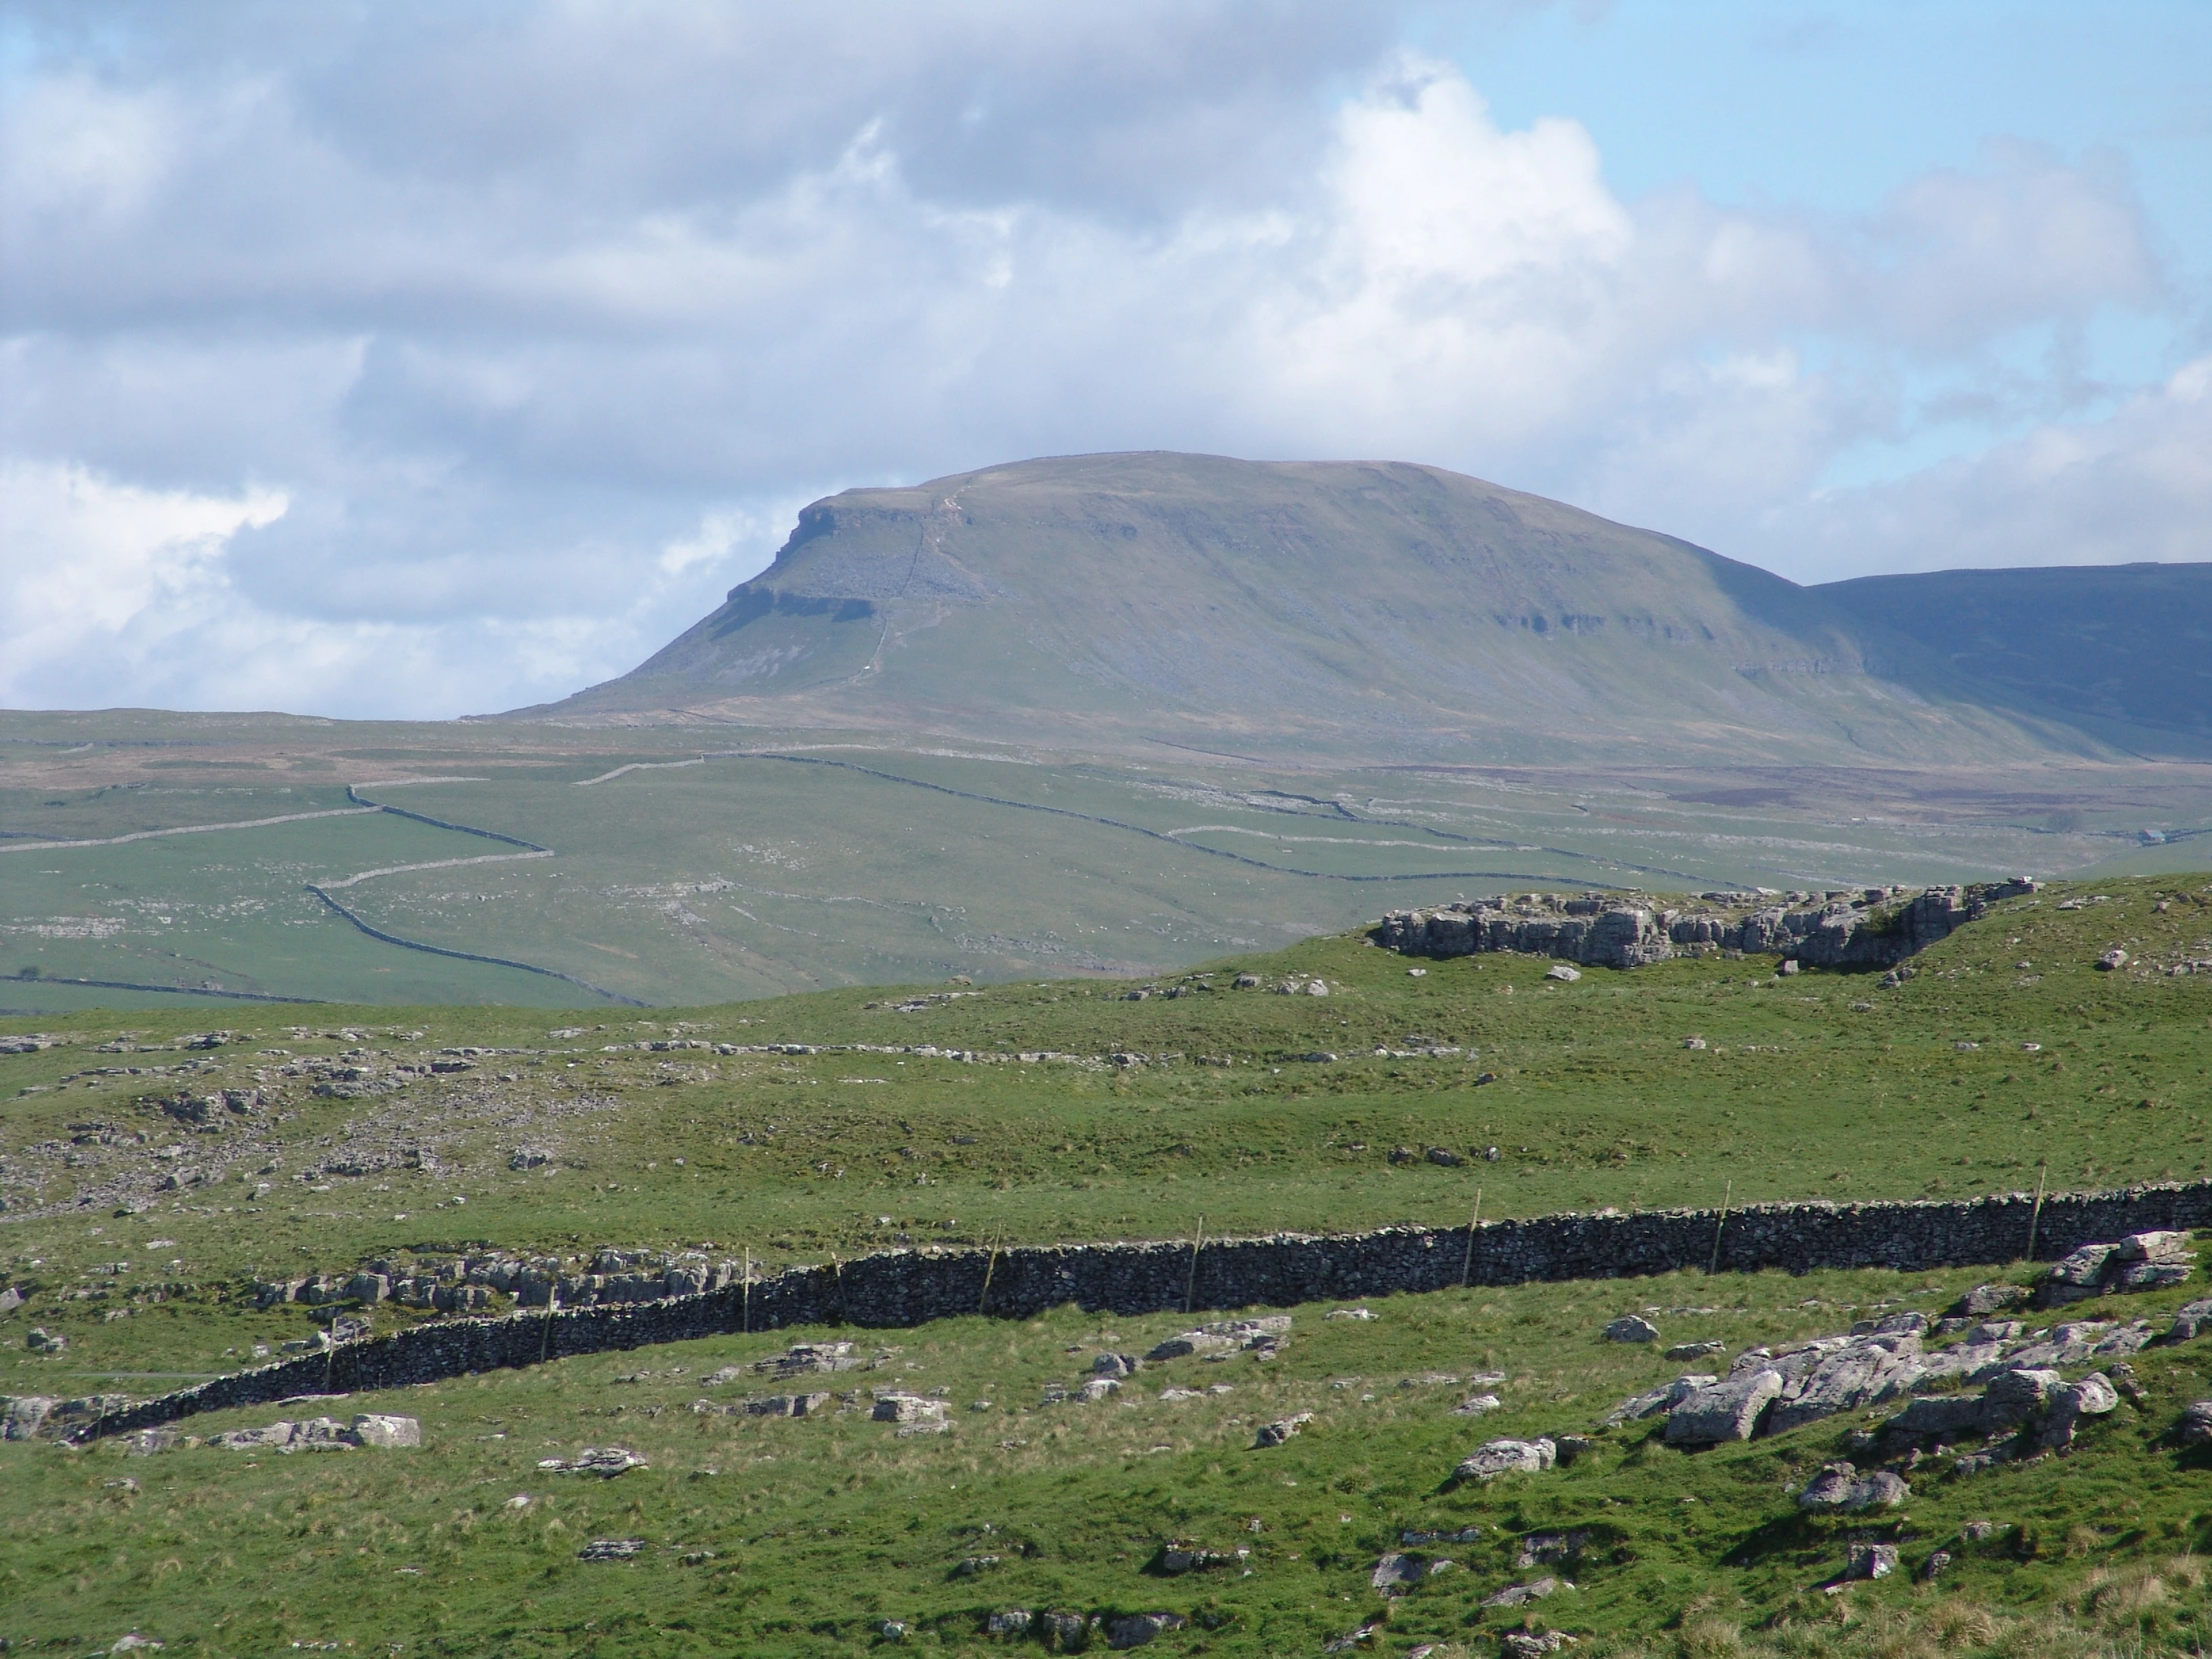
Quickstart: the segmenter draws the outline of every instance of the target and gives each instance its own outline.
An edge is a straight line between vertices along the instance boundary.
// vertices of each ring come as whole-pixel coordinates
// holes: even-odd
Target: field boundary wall
[[[1124,1315],[1279,1306],[1483,1285],[1644,1276],[1716,1265],[1729,1273],[1885,1267],[1907,1272],[2054,1259],[2086,1243],[2112,1241],[2140,1231],[2212,1226],[2212,1181],[2044,1196],[2013,1194],[1967,1200],[1753,1205],[1738,1209],[1573,1213],[1481,1223],[1469,1250],[1469,1228],[1394,1227],[1347,1235],[1279,1234],[1206,1242],[1128,1243],[882,1253],[825,1267],[796,1267],[753,1283],[629,1306],[519,1311],[499,1317],[439,1321],[241,1372],[114,1411],[68,1431],[79,1441],[165,1424],[199,1413],[276,1403],[297,1397],[385,1389],[557,1359],[725,1334],[818,1325],[897,1329],[970,1314],[1024,1319],[1066,1304]]]

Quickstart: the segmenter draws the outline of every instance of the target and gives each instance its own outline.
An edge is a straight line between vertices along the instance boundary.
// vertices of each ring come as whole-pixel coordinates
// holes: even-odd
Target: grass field
[[[1152,761],[878,736],[677,729],[604,732],[494,725],[352,727],[255,717],[12,715],[1,725],[0,909],[0,1007],[27,1010],[220,1001],[207,988],[340,1003],[564,1006],[590,994],[557,978],[399,947],[364,934],[307,890],[320,883],[371,927],[403,940],[552,969],[617,996],[673,1008],[840,986],[1161,973],[1352,927],[1391,907],[1518,887],[1791,887],[1960,879],[1994,872],[2188,868],[2212,811],[2212,769],[2094,768],[1972,776],[1776,770],[1592,774],[1283,766],[1162,746]],[[348,813],[351,783],[370,801],[548,848],[550,857],[391,813]],[[86,995],[69,979],[152,988]]]
[[[1142,982],[1186,994],[1133,1001],[1097,978],[848,990],[681,1011],[242,1006],[5,1019],[55,1045],[0,1058],[0,1261],[30,1300],[0,1320],[0,1393],[157,1392],[312,1331],[309,1309],[253,1310],[249,1281],[484,1247],[579,1257],[599,1247],[748,1252],[763,1267],[915,1243],[1158,1237],[1466,1219],[1576,1208],[2077,1188],[2212,1174],[2212,974],[2165,971],[2212,957],[2212,878],[2201,874],[2047,887],[1924,953],[1904,985],[1717,958],[1547,982],[1542,960],[1493,957],[1418,965],[1340,935]],[[1138,1352],[1182,1322],[1080,1315],[844,1334],[884,1363],[835,1386],[947,1390],[956,1428],[905,1441],[859,1413],[782,1422],[691,1412],[775,1386],[703,1388],[701,1378],[788,1340],[734,1336],[333,1404],[421,1416],[424,1449],[294,1457],[0,1445],[0,1634],[18,1645],[108,1643],[131,1627],[198,1653],[265,1653],[297,1641],[451,1653],[842,1653],[870,1650],[885,1618],[941,1650],[983,1650],[982,1617],[1000,1607],[1190,1614],[1162,1652],[1315,1653],[1382,1611],[1365,1576],[1400,1529],[1485,1528],[1448,1573],[1395,1606],[1374,1651],[1443,1640],[1488,1654],[1509,1614],[1479,1603],[1516,1578],[1513,1539],[1556,1525],[1588,1531],[1573,1594],[1534,1612],[1611,1651],[2192,1651],[2203,1533],[2202,1471],[2155,1438],[2205,1382],[2195,1347],[2142,1356],[2149,1401],[2101,1422],[2071,1457],[1954,1481],[1915,1474],[1908,1511],[1871,1523],[1924,1554],[1973,1519],[2016,1525],[1933,1588],[1893,1580],[1826,1597],[1847,1528],[1797,1517],[1783,1489],[1836,1455],[1844,1422],[1691,1458],[1618,1431],[1575,1468],[1469,1490],[1445,1480],[1455,1458],[1492,1433],[1586,1431],[1617,1399],[1681,1367],[1595,1339],[1614,1313],[1651,1307],[1668,1339],[1750,1343],[1840,1328],[1874,1307],[1934,1309],[1986,1273],[1674,1279],[1392,1298],[1367,1322],[1303,1308],[1279,1361],[1175,1362],[1106,1404],[1040,1406],[1102,1346]],[[617,1443],[651,1462],[608,1484],[539,1473],[538,1461]],[[152,1103],[221,1089],[260,1091],[262,1104],[200,1133]],[[1174,1538],[1255,1554],[1235,1570],[1171,1580],[1148,1565]],[[1504,1407],[1478,1424],[1449,1414],[1464,1389],[1404,1379],[1494,1371]],[[657,1042],[952,1048],[968,1053],[725,1054]],[[1285,1448],[1249,1450],[1255,1425],[1300,1410],[1316,1419]],[[1499,1150],[1456,1168],[1389,1160],[1397,1146]],[[630,1562],[577,1560],[595,1538],[645,1540]],[[33,1324],[70,1339],[56,1356],[24,1347]],[[443,1049],[476,1049],[466,1072],[428,1073]],[[1328,996],[1273,994],[1285,976],[1325,981]],[[2130,1318],[2198,1293],[2128,1299]],[[1159,1386],[1235,1389],[1167,1402]],[[220,1047],[177,1046],[220,1023]]]

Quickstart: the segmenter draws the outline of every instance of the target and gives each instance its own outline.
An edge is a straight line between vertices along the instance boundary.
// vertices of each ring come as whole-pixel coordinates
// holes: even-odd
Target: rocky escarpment
[[[1893,967],[1983,915],[1996,902],[2036,890],[2036,882],[2018,878],[2001,883],[1928,888],[1916,893],[1895,887],[1780,895],[1709,892],[1669,906],[1645,895],[1565,895],[1537,893],[1479,898],[1435,908],[1388,913],[1370,934],[1377,943],[1407,955],[1442,957],[1501,951],[1536,954],[1586,965],[1631,969],[1680,955],[1724,951],[1776,955],[1806,966],[1872,969]]]

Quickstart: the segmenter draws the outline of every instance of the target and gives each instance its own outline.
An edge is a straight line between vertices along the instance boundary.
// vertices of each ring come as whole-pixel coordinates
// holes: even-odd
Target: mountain
[[[2194,739],[2198,750],[2212,744],[2212,563],[1966,570],[1862,578],[1812,589],[1861,618],[1910,635],[2013,707],[2044,710],[2134,746],[2150,734]]]
[[[1437,468],[1395,462],[1261,463],[1200,455],[1140,453],[1037,459],[951,476],[912,488],[854,489],[810,505],[770,568],[630,674],[519,717],[616,723],[674,720],[930,732],[1121,748],[1162,742],[1231,753],[1431,762],[1956,763],[2107,751],[2051,708],[2015,707],[1955,662],[1943,630],[1893,626],[1881,604],[1808,588],[1682,541]]]

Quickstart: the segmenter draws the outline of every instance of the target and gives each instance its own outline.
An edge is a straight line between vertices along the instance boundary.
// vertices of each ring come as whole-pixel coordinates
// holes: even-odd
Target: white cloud
[[[1276,456],[1386,456],[1457,466],[1808,574],[1994,558],[2206,557],[2202,405],[2186,376],[2122,404],[2060,368],[2022,369],[2022,341],[2079,331],[2103,310],[2174,304],[2123,167],[1999,142],[1972,167],[1929,171],[1856,216],[1717,206],[1688,186],[1622,200],[1587,129],[1565,116],[1504,129],[1458,69],[1397,50],[1389,10],[1251,3],[1054,9],[855,7],[819,15],[665,0],[623,9],[544,7],[491,23],[468,11],[199,13],[96,71],[69,60],[0,90],[1,459],[27,509],[0,526],[0,581],[20,586],[0,691],[17,702],[246,701],[324,713],[456,714],[552,696],[636,662],[765,560],[805,499],[843,484],[909,480],[1030,454],[1157,446]],[[1870,442],[1904,445],[1938,418],[1975,427],[1974,455],[1876,489],[1815,493],[1839,457]]]
[[[240,528],[272,524],[288,510],[284,495],[259,490],[229,498],[140,489],[105,480],[82,467],[18,461],[0,463],[0,522],[7,526],[0,567],[0,696],[22,701],[57,680],[88,691],[101,703],[115,702],[136,678],[128,658],[149,631],[159,637],[221,603],[222,549]]]
[[[1775,561],[1804,580],[1936,568],[2200,561],[2212,558],[2212,356],[2194,360],[2160,386],[2136,396],[2106,419],[2045,426],[1970,458],[1951,460],[1895,483],[1824,494],[1774,515],[1768,535],[1789,556]]]

